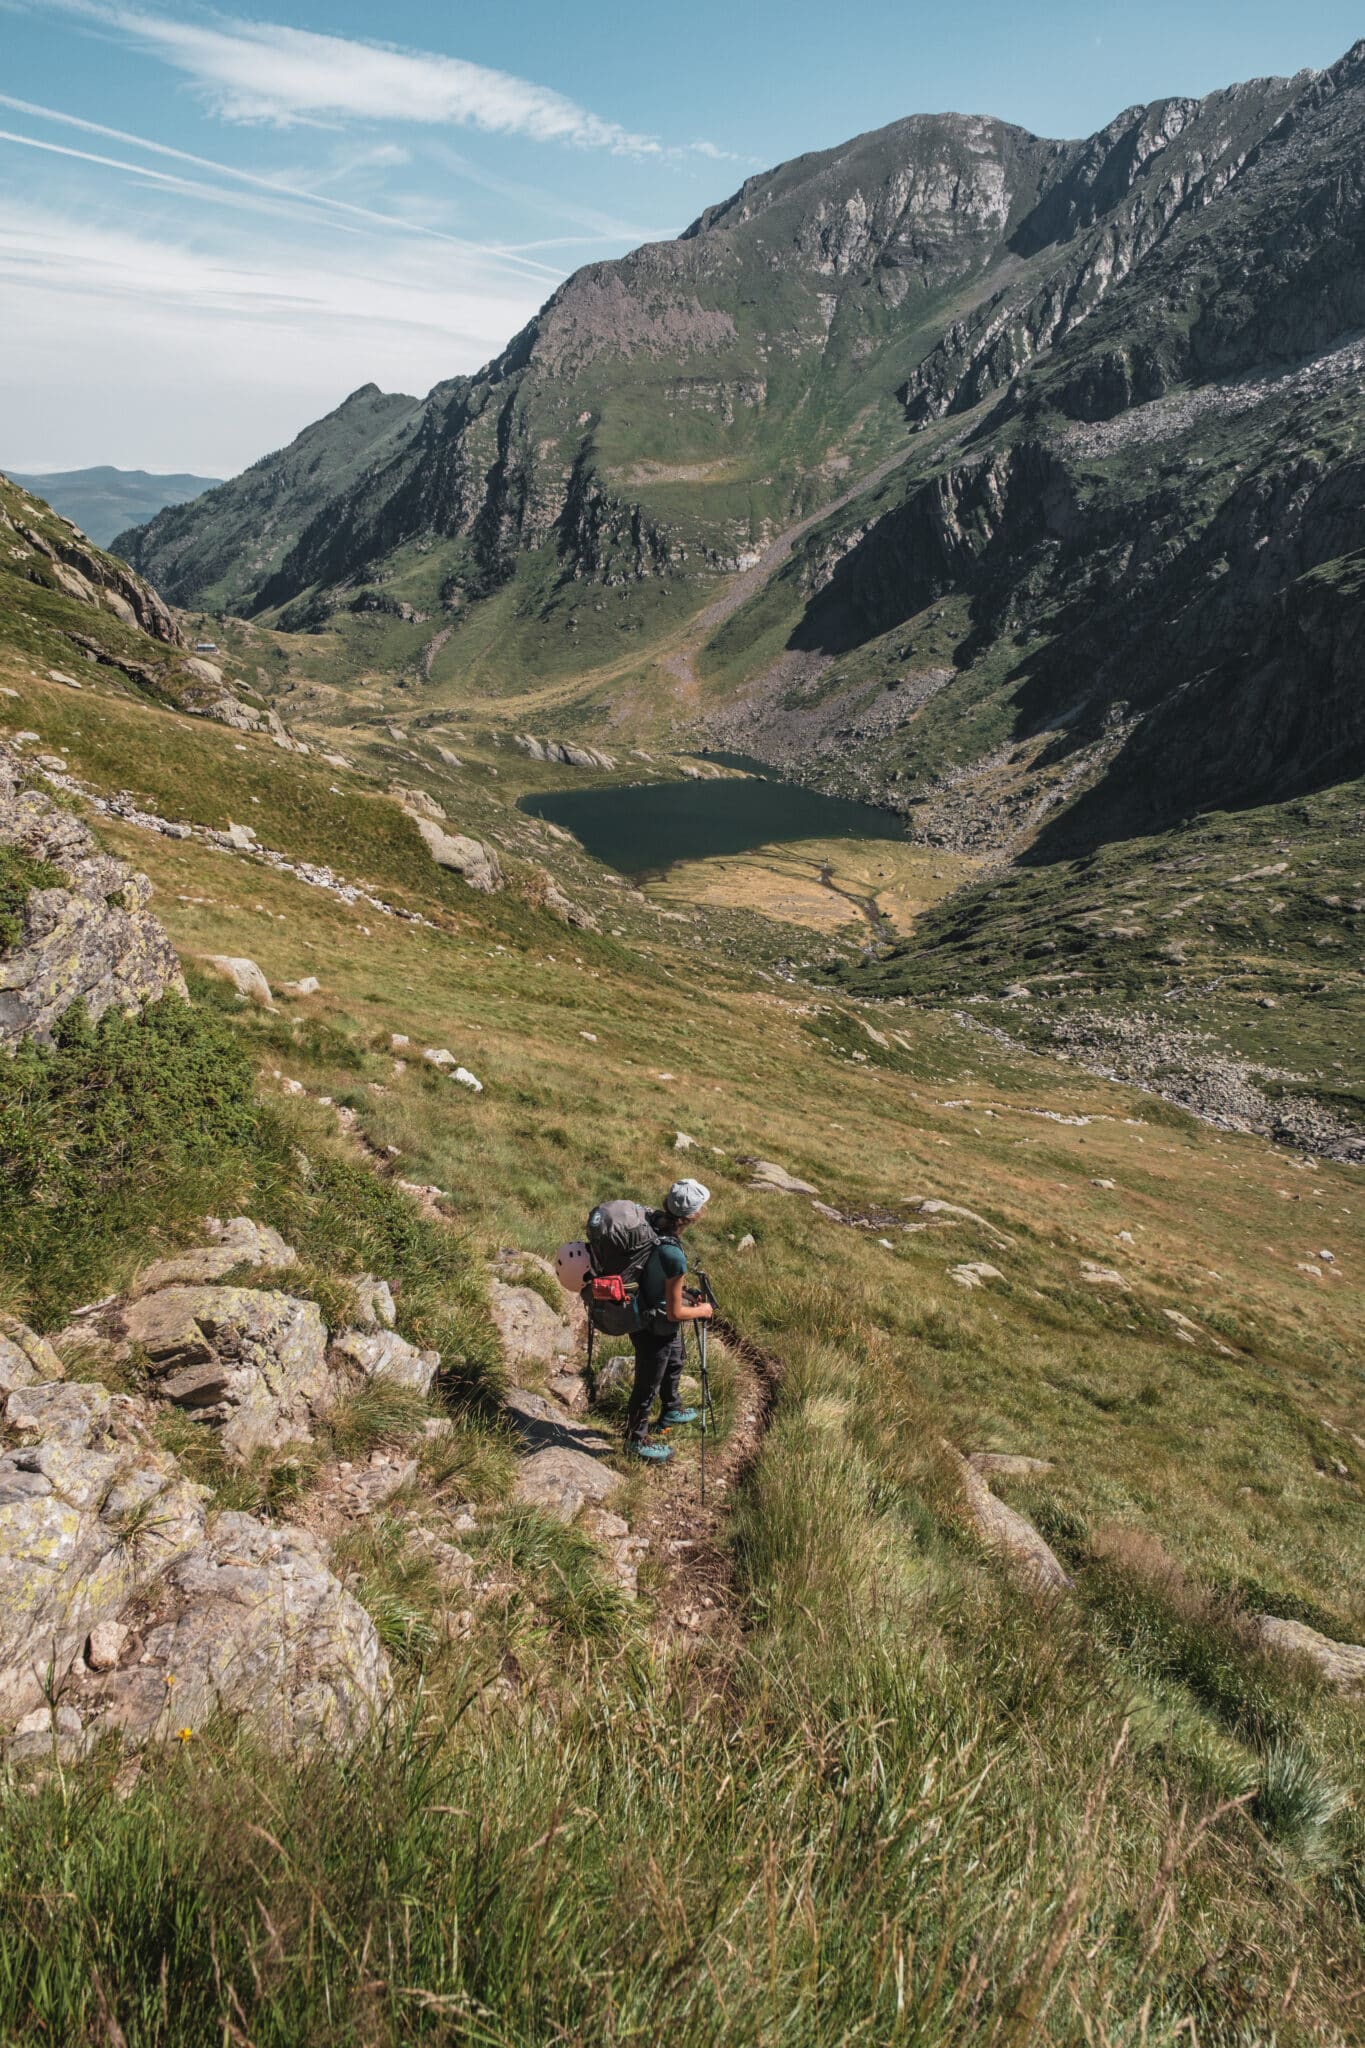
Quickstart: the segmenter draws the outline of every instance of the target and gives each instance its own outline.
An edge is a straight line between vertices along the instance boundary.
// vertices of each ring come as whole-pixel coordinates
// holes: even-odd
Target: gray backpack
[[[639,1306],[638,1289],[645,1267],[661,1240],[643,1204],[619,1198],[596,1205],[588,1218],[585,1237],[593,1267],[583,1293],[592,1327],[608,1336],[632,1335],[649,1325],[652,1317]]]

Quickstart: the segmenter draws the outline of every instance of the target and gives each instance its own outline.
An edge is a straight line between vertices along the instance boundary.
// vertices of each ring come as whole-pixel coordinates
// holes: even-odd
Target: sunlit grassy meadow
[[[356,1756],[283,1766],[227,1728],[149,1760],[130,1791],[114,1757],[4,1794],[0,2035],[17,2043],[762,2042],[1336,2043],[1361,2039],[1365,1863],[1359,1706],[1257,1647],[1247,1617],[1264,1609],[1360,1641],[1364,1408],[1359,1173],[1298,1159],[904,1004],[861,1005],[769,972],[791,929],[760,942],[757,917],[667,919],[508,808],[519,786],[506,756],[397,764],[370,735],[345,771],[91,689],[75,697],[12,668],[4,725],[38,731],[80,777],[181,820],[253,823],[261,841],[432,920],[407,924],[239,856],[101,819],[107,844],[148,872],[202,1012],[255,1070],[257,1119],[222,1151],[213,1192],[289,1235],[324,1311],[337,1275],[361,1265],[399,1278],[403,1327],[447,1356],[438,1405],[458,1426],[423,1452],[420,1482],[337,1555],[379,1623],[400,1680],[395,1718]],[[549,1253],[605,1191],[652,1195],[685,1169],[715,1190],[694,1245],[735,1325],[783,1368],[771,1424],[727,1522],[735,1626],[681,1648],[652,1629],[650,1598],[620,1600],[581,1533],[505,1510],[513,1453],[496,1411],[501,1372],[480,1298],[482,1259],[502,1246]],[[949,1449],[1026,1452],[1053,1469],[998,1487],[1051,1542],[1075,1589],[1045,1600],[978,1548]],[[188,1173],[93,1237],[77,1270],[88,1295],[122,1283],[152,1249],[191,1237],[204,1186]],[[438,792],[455,828],[503,838],[509,890],[482,899],[430,865],[413,825],[383,793],[389,777]],[[467,1544],[497,1589],[462,1631],[453,1594],[404,1539],[472,1500],[481,1513]],[[290,1513],[309,1484],[306,1453],[239,1475],[203,1470],[225,1502]],[[249,954],[274,985],[315,973],[321,991],[262,1012],[201,971],[204,954]],[[569,931],[523,898],[532,862],[593,906],[600,932]],[[400,1438],[414,1416],[341,1415],[316,1456]],[[752,1158],[779,1161],[852,1224],[750,1183]],[[0,1248],[5,1304],[40,1321],[45,1279]],[[446,1046],[485,1083],[475,1096],[421,1060]],[[419,1213],[396,1179],[440,1188],[445,1222]],[[966,1261],[999,1273],[974,1290],[951,1276]],[[649,1476],[625,1497],[646,1520]],[[920,1197],[975,1213],[925,1215]]]

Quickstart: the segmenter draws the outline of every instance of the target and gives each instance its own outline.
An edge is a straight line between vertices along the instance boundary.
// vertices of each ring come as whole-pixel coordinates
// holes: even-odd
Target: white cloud
[[[458,254],[436,241],[352,242],[345,267],[312,247],[262,246],[258,230],[238,248],[209,255],[184,244],[0,202],[0,295],[6,307],[7,340],[0,372],[0,416],[6,423],[0,463],[21,469],[75,467],[94,462],[228,475],[285,440],[363,382],[420,394],[442,378],[478,367],[527,321],[544,289],[515,278],[477,254]]]
[[[430,235],[466,251],[493,253],[486,246],[449,234],[433,224],[340,200],[314,190],[306,181],[269,178],[124,131],[0,93],[1,106],[96,137],[112,140],[164,160],[171,160],[208,172],[230,185],[272,196],[272,210],[279,211],[282,206],[304,214],[309,206],[322,207],[335,216],[416,235]],[[196,197],[241,204],[241,197],[221,187],[168,174],[152,167],[52,143],[8,130],[0,130],[0,141],[117,170]],[[507,260],[515,266],[557,281],[560,273],[509,252]],[[380,148],[364,154],[366,162],[383,165],[407,160],[405,152]],[[341,172],[357,167],[354,161]]]
[[[229,17],[215,26],[179,21],[133,9],[92,4],[72,8],[125,32],[196,83],[218,113],[229,120],[282,124],[347,118],[458,126],[633,155],[662,155],[660,142],[599,116],[553,89],[460,58]]]

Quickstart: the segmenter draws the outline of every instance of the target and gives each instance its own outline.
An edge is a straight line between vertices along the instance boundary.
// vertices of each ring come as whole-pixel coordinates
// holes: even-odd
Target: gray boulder
[[[118,1315],[124,1345],[139,1347],[149,1362],[152,1393],[221,1431],[223,1447],[228,1456],[241,1460],[257,1449],[306,1438],[311,1414],[326,1403],[332,1386],[326,1359],[326,1330],[316,1304],[275,1292],[239,1288],[172,1285],[127,1304]]]
[[[26,1036],[49,1040],[58,1019],[80,999],[94,1020],[112,1008],[130,1013],[169,992],[186,993],[178,959],[164,928],[146,909],[152,893],[148,878],[101,851],[86,825],[39,790],[21,788],[22,763],[13,749],[0,744],[0,844],[53,867],[61,882],[31,890],[23,909],[19,943],[0,951],[0,1049],[11,1048]]]
[[[772,1191],[795,1194],[814,1195],[818,1192],[812,1185],[792,1175],[778,1163],[760,1159],[744,1161],[751,1169],[750,1189],[754,1191]]]
[[[92,1383],[31,1384],[9,1395],[4,1411],[8,1430],[26,1440],[0,1458],[0,1722],[33,1710],[70,1669],[90,1633],[203,1538],[203,1492],[184,1478],[174,1460],[151,1443],[138,1404]]]
[[[75,1695],[92,1735],[114,1732],[128,1745],[200,1730],[217,1714],[248,1715],[255,1729],[276,1749],[292,1752],[351,1746],[374,1728],[392,1692],[388,1665],[371,1618],[334,1576],[318,1541],[300,1528],[271,1526],[243,1513],[219,1515],[204,1540],[165,1575],[157,1612],[141,1631],[141,1653],[136,1662],[81,1681]]]
[[[221,976],[231,982],[240,995],[268,1009],[274,1009],[273,995],[266,976],[255,961],[243,956],[215,956],[205,956],[205,963]]]
[[[1269,1615],[1256,1616],[1256,1627],[1261,1640],[1268,1648],[1308,1660],[1334,1687],[1345,1692],[1365,1692],[1365,1645],[1339,1643],[1300,1622]]]
[[[418,816],[414,820],[434,862],[457,873],[470,887],[482,893],[494,893],[503,886],[503,876],[496,852],[464,834],[448,834],[433,820]]]
[[[572,1521],[582,1507],[603,1504],[620,1486],[620,1476],[606,1461],[613,1447],[611,1439],[598,1430],[573,1422],[558,1405],[525,1389],[513,1388],[506,1397],[505,1414],[519,1437],[524,1454],[511,1495],[515,1503],[538,1507],[565,1522]]]

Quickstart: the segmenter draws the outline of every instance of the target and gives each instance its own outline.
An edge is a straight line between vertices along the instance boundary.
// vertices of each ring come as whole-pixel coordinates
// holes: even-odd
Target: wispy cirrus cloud
[[[211,180],[186,178],[149,165],[54,143],[0,128],[0,142],[84,161],[220,203],[239,196],[240,188],[269,197],[276,211],[283,208],[304,214],[312,206],[339,218],[438,240],[481,255],[502,255],[512,267],[557,281],[561,272],[493,244],[479,244],[427,223],[325,195],[313,182],[269,177],[33,102],[0,93],[0,108],[121,145],[161,160],[180,164],[211,175]],[[405,153],[385,147],[365,153],[363,161],[386,166],[405,159]],[[354,160],[340,172],[358,168]]]
[[[550,87],[457,57],[234,17],[208,22],[189,22],[96,0],[67,0],[65,11],[82,14],[135,40],[193,82],[217,113],[228,120],[286,125],[355,119],[476,128],[489,132],[639,156],[663,155],[661,141],[599,115]]]

